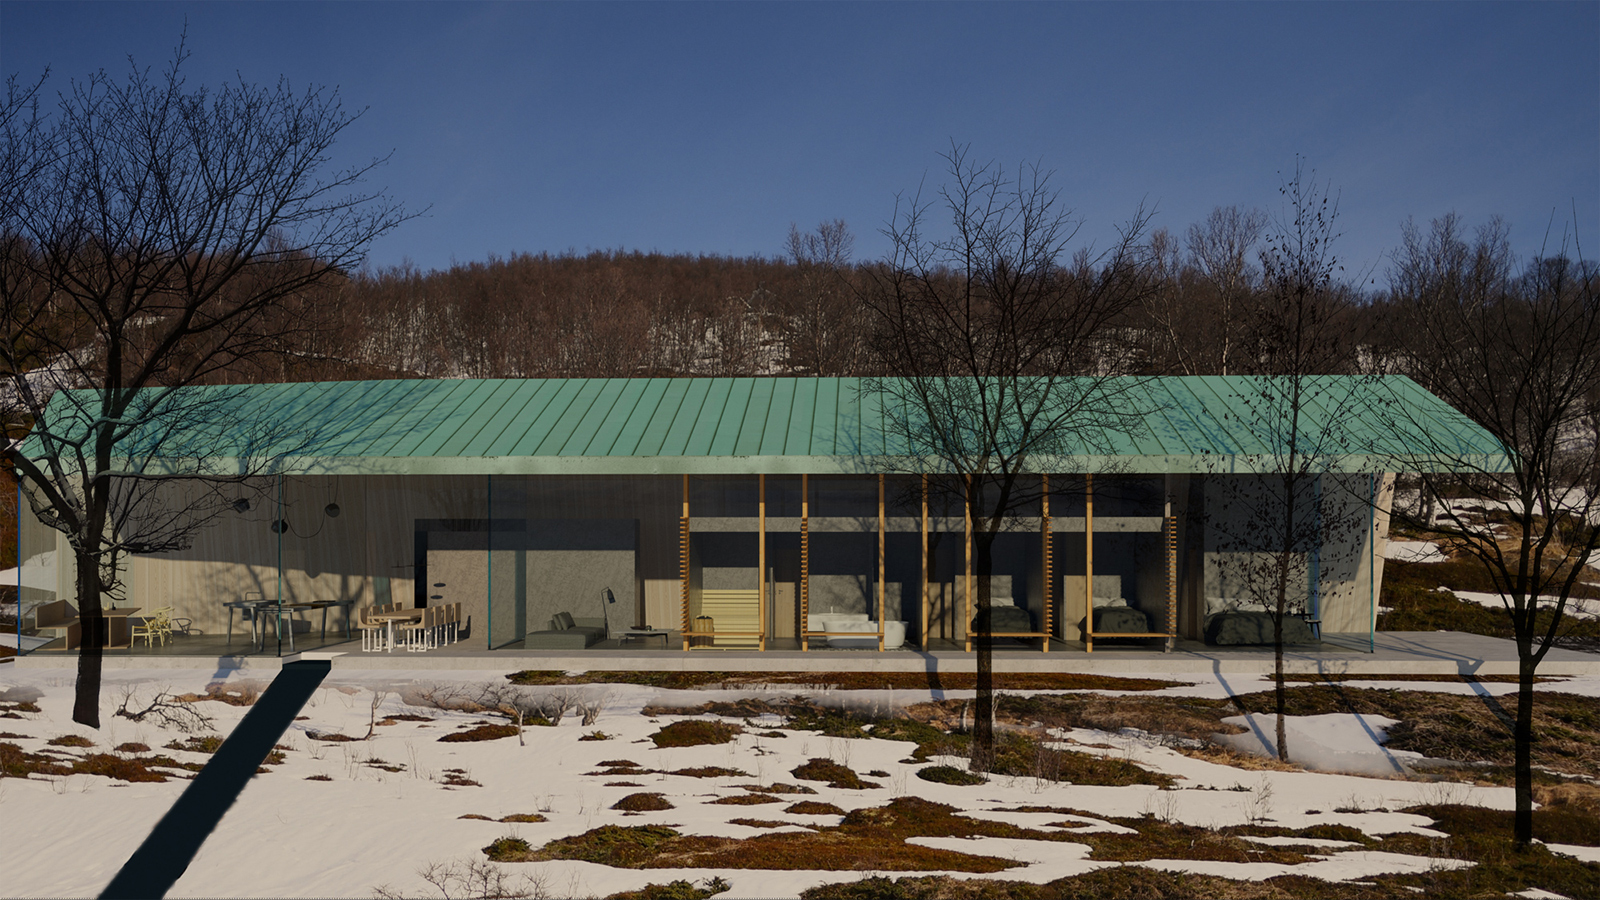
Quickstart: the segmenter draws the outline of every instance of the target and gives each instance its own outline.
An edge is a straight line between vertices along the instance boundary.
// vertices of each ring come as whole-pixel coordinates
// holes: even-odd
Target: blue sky
[[[50,66],[50,95],[97,68],[123,75],[130,53],[140,65],[163,66],[187,20],[191,86],[232,78],[336,86],[347,107],[369,109],[337,149],[345,163],[394,152],[374,181],[410,206],[432,210],[374,246],[370,263],[385,267],[409,258],[424,269],[519,252],[618,248],[698,253],[778,255],[788,227],[842,217],[857,235],[857,257],[879,257],[896,194],[938,185],[951,139],[1010,167],[1038,160],[1083,222],[1082,243],[1103,247],[1141,200],[1159,209],[1155,224],[1180,233],[1216,205],[1245,204],[1281,211],[1277,188],[1298,153],[1340,192],[1342,237],[1336,247],[1350,271],[1371,270],[1379,281],[1407,215],[1421,222],[1453,210],[1475,225],[1496,212],[1510,220],[1518,254],[1537,253],[1554,215],[1553,245],[1575,217],[1586,257],[1600,256],[1600,3],[940,4],[25,3],[0,2],[0,59],[5,73],[31,79]]]

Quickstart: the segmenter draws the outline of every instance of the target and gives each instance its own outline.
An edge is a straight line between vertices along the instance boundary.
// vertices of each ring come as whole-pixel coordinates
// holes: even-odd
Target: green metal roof
[[[285,472],[341,474],[818,474],[907,470],[907,454],[885,427],[885,408],[896,409],[893,396],[870,393],[862,378],[670,378],[666,379],[532,379],[356,381],[184,388],[189,397],[206,396],[219,422],[252,423],[255,454],[279,458],[275,468]],[[1144,425],[1132,432],[1114,431],[1050,457],[1032,457],[1035,471],[1160,473],[1267,472],[1281,443],[1248,412],[1259,406],[1260,383],[1248,377],[1162,377],[1128,381],[1124,398]],[[1339,445],[1328,450],[1329,469],[1352,472],[1449,470],[1465,461],[1488,470],[1505,469],[1505,454],[1493,437],[1407,378],[1325,379],[1322,399],[1308,407],[1305,429],[1316,433],[1337,415]],[[54,398],[45,418],[58,434],[92,420],[92,392],[71,390]],[[207,450],[162,451],[163,455],[229,458],[244,451],[206,442]],[[1427,438],[1403,439],[1390,422],[1425,423]],[[185,447],[187,442],[165,431],[162,447]],[[221,424],[195,431],[215,436]],[[42,453],[36,436],[26,449]]]

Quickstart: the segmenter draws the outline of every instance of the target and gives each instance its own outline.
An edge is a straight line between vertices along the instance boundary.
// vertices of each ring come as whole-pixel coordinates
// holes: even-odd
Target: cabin
[[[459,609],[458,642],[480,650],[970,651],[981,632],[999,647],[1037,652],[1093,652],[1097,641],[1165,649],[1182,640],[1249,643],[1249,614],[1260,611],[1263,566],[1286,566],[1296,639],[1369,646],[1375,625],[1394,474],[1460,464],[1411,450],[1383,410],[1403,405],[1408,421],[1431,420],[1491,466],[1502,452],[1487,434],[1405,377],[1329,381],[1373,396],[1358,415],[1306,416],[1297,489],[1304,497],[1287,550],[1261,522],[1281,502],[1286,443],[1248,415],[1261,383],[1242,377],[1165,377],[1128,382],[1132,416],[1113,435],[1029,455],[1007,516],[988,536],[973,522],[965,491],[988,491],[905,449],[906,413],[885,397],[885,382],[850,378],[753,378],[394,380],[185,388],[211,418],[187,430],[200,437],[146,442],[137,464],[180,473],[200,459],[210,472],[250,474],[236,483],[171,482],[161,488],[163,511],[193,507],[206,519],[182,549],[127,558],[118,609],[166,611],[179,624],[171,642],[207,648],[352,646],[352,628],[371,608]],[[76,601],[71,557],[64,538],[40,524],[24,504],[19,530],[23,605]],[[93,406],[79,398],[52,405],[52,429]],[[975,619],[985,578],[991,618]],[[64,638],[32,652],[69,649]]]

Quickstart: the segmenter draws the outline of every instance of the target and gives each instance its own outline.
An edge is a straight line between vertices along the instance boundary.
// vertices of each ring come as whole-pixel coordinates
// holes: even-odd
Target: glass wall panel
[[[73,564],[65,541],[58,541],[59,532],[37,521],[28,500],[18,489],[18,510],[17,577],[6,593],[16,598],[16,606],[8,605],[5,628],[17,635],[17,650],[21,653],[40,647],[56,637],[54,632],[40,633],[36,627],[36,615],[46,607],[64,598],[76,612]],[[46,610],[46,622],[51,617]]]

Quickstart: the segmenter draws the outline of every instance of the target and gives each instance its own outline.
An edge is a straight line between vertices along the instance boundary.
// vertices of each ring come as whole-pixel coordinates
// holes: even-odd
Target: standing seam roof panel
[[[414,450],[412,455],[423,456],[442,456],[440,450],[464,428],[472,426],[472,413],[498,388],[497,379],[470,383],[470,389],[456,391],[449,406],[443,409],[438,424]]]
[[[595,389],[581,416],[573,420],[567,438],[556,447],[553,456],[603,456],[606,454],[595,452],[595,439],[600,428],[619,404],[626,391],[626,380],[600,379],[591,379]]]
[[[750,407],[756,379],[751,378],[729,379],[730,387],[725,405],[706,455],[715,456],[734,456],[741,432],[745,425],[746,412]]]
[[[762,424],[762,438],[756,452],[763,456],[781,456],[786,452],[790,431],[790,418],[797,386],[793,380],[774,383],[773,392],[767,412]]]
[[[584,379],[562,379],[553,381],[557,389],[536,416],[516,438],[516,441],[504,456],[538,456],[538,450],[548,438],[555,425],[565,416],[581,394],[584,383]]]
[[[574,455],[581,455],[588,435],[582,431],[584,423],[594,415],[597,405],[608,406],[611,398],[607,397],[607,383],[605,379],[583,379],[579,390],[572,403],[564,413],[553,425],[545,438],[530,455],[539,456],[564,456],[569,448],[575,451]]]
[[[415,452],[446,420],[448,416],[440,411],[458,403],[456,399],[470,392],[470,387],[463,391],[464,382],[431,382],[422,392],[418,406],[419,416],[413,420],[407,431],[395,436],[393,443],[387,448],[380,448],[383,452],[375,455],[399,457],[423,455]]]
[[[662,385],[662,396],[653,409],[649,411],[649,416],[635,449],[635,455],[642,457],[666,455],[662,452],[674,425],[681,415],[694,383],[688,379],[661,378],[652,380]]]
[[[411,391],[410,384],[400,379],[376,383],[381,386],[365,394],[365,404],[368,408],[369,418],[352,431],[347,439],[336,447],[330,448],[329,456],[352,455],[348,451],[358,448],[364,451],[372,439],[369,434],[380,427]]]
[[[482,456],[489,437],[486,433],[492,424],[502,419],[508,400],[515,394],[519,384],[513,380],[497,379],[493,389],[471,410],[467,420],[450,439],[442,443],[435,456]]]
[[[642,397],[648,389],[649,381],[640,379],[608,379],[608,389],[613,383],[619,386],[614,402],[610,405],[603,420],[586,422],[585,427],[592,433],[587,441],[583,455],[594,456],[627,456],[631,454],[616,452],[617,439],[638,409]]]
[[[616,416],[618,423],[612,434],[602,435],[602,439],[607,441],[605,449],[608,456],[629,457],[640,456],[639,445],[647,430],[652,418],[660,407],[666,386],[661,379],[633,379],[639,386],[637,393],[629,402],[629,407],[623,415]]]
[[[700,420],[715,394],[715,380],[685,379],[687,387],[679,412],[669,425],[658,456],[685,457],[690,455],[690,442],[698,429]]]
[[[709,455],[716,433],[728,411],[730,393],[732,385],[729,379],[710,379],[704,401],[698,410],[693,429],[687,437],[683,450],[683,456],[702,456]]]
[[[775,387],[776,383],[774,379],[763,378],[753,380],[750,398],[740,428],[740,432],[731,453],[737,456],[750,456],[760,454],[764,443],[768,421],[774,410]]]
[[[526,433],[528,425],[547,407],[551,399],[559,391],[558,382],[548,379],[525,380],[503,408],[504,419],[489,437],[482,451],[485,457],[496,457],[506,455]]]

